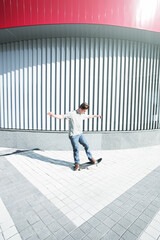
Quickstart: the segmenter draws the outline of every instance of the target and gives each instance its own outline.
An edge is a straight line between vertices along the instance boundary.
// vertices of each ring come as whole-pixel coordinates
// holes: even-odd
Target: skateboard
[[[100,159],[96,160],[96,163],[94,164],[91,162],[90,161],[79,165],[79,169],[78,170],[80,171],[86,169],[88,169],[92,166],[97,166],[102,160],[102,158],[98,158]]]

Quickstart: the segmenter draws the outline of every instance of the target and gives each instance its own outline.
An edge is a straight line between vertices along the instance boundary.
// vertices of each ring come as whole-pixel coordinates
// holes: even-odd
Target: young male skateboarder
[[[73,152],[75,164],[75,168],[74,166],[75,171],[79,170],[80,159],[79,158],[79,143],[84,147],[86,154],[89,160],[93,163],[97,162],[96,161],[93,157],[90,151],[89,146],[85,138],[84,137],[82,129],[83,124],[83,120],[90,118],[94,118],[96,117],[101,118],[101,116],[99,115],[87,115],[85,114],[88,109],[89,109],[89,105],[85,102],[81,104],[78,109],[67,113],[68,114],[62,115],[55,115],[51,112],[48,113],[48,115],[57,119],[65,119],[65,118],[69,120],[69,138],[71,142],[73,148]]]

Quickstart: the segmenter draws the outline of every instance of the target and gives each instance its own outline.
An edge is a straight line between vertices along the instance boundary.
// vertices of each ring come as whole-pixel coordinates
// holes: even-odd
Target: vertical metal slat
[[[160,76],[159,65],[159,46],[113,39],[91,38],[80,38],[57,38],[37,40],[28,40],[15,43],[8,43],[0,46],[1,65],[0,68],[0,104],[1,109],[0,122],[2,128],[52,130],[68,130],[68,121],[64,122],[47,117],[47,111],[52,111],[56,114],[62,114],[78,107],[81,102],[86,101],[90,104],[89,114],[103,114],[103,120],[91,119],[84,122],[84,130],[95,131],[107,131],[137,130],[154,129],[159,127],[158,123],[159,119]]]

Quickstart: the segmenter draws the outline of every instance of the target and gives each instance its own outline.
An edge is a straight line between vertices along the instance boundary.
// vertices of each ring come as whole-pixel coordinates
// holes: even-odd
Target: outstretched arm
[[[51,112],[48,112],[47,115],[50,115],[48,116],[53,117],[57,119],[65,119],[67,117],[64,115],[56,115]]]
[[[101,119],[103,117],[100,115],[88,115],[87,118],[95,118],[96,117]]]

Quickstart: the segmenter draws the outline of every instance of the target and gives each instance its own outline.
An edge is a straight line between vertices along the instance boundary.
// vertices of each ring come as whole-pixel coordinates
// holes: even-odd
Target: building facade
[[[24,1],[17,0],[13,2],[6,0],[0,2],[0,90],[0,127],[2,132],[11,130],[15,133],[20,130],[39,132],[46,134],[50,131],[56,134],[60,131],[64,133],[68,130],[68,122],[52,119],[47,116],[47,112],[51,111],[57,114],[63,114],[76,108],[84,101],[90,103],[89,114],[99,114],[103,116],[102,120],[98,119],[90,119],[84,123],[84,132],[102,134],[115,132],[118,134],[122,132],[134,133],[136,131],[143,131],[156,130],[156,138],[159,143],[160,105],[160,18],[159,12],[160,6],[159,0],[149,1],[133,1],[127,0],[123,1],[97,0],[80,1],[76,0]]]

